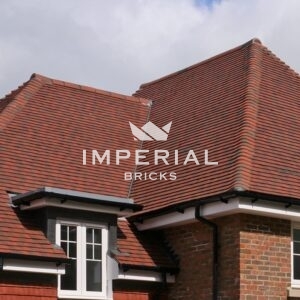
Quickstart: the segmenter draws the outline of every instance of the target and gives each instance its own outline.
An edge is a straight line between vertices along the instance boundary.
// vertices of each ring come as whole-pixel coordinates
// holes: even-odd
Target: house
[[[140,86],[133,96],[127,96],[48,78],[35,74],[25,83],[0,101],[0,199],[2,215],[0,225],[1,299],[89,299],[142,300],[165,299],[218,300],[300,299],[300,138],[298,132],[300,125],[300,77],[256,38],[245,44],[180,71]]]

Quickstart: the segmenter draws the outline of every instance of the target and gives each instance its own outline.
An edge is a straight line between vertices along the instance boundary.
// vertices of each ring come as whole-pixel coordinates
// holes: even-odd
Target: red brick
[[[26,276],[14,273],[7,273],[0,275],[0,298],[4,300],[20,299],[25,300],[57,300],[57,280],[56,276],[45,275],[35,274],[27,274]]]
[[[287,288],[291,283],[290,274],[291,270],[290,261],[290,222],[285,220],[279,220],[271,218],[241,214],[212,220],[218,225],[219,235],[218,245],[219,257],[218,278],[220,299],[241,300],[253,299],[280,300],[287,300]],[[169,287],[169,299],[174,300],[180,299],[201,300],[210,299],[212,292],[212,242],[210,229],[205,225],[199,222],[194,224],[185,225],[164,230],[166,238],[170,246],[178,256],[180,260],[180,272],[176,279],[176,284]],[[275,246],[279,241],[283,250],[281,256],[275,255],[278,251]],[[256,231],[248,224],[257,224]],[[268,230],[261,230],[262,225],[267,226]],[[195,249],[202,249],[196,252]],[[284,265],[280,260],[283,259]]]

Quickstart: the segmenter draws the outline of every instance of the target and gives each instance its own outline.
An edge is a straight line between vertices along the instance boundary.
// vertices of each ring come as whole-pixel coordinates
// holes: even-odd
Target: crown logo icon
[[[159,141],[166,141],[171,128],[172,122],[172,121],[167,124],[161,128],[160,128],[150,121],[143,125],[140,129],[133,124],[133,123],[129,122],[132,133],[134,136],[134,140],[145,141],[154,141],[152,140]]]

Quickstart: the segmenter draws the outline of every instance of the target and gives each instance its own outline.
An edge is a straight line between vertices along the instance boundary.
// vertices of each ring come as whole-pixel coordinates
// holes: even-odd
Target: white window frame
[[[107,227],[103,224],[99,224],[84,222],[74,222],[70,221],[58,220],[56,224],[56,243],[59,247],[61,243],[61,225],[72,226],[76,226],[77,230],[77,272],[76,276],[77,280],[77,290],[61,290],[61,275],[58,276],[58,297],[68,299],[107,299],[107,261],[108,239],[108,231]],[[86,229],[89,228],[101,229],[102,233],[102,292],[86,291]]]
[[[294,241],[293,230],[296,229],[300,230],[300,223],[292,223],[291,230],[291,285],[294,287],[300,288],[300,279],[296,280],[295,278],[294,280]]]

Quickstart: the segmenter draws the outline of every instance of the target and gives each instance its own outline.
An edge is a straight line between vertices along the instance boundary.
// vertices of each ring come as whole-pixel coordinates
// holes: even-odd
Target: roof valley
[[[234,190],[240,191],[249,190],[251,183],[251,169],[253,157],[255,149],[256,128],[260,94],[261,68],[261,64],[263,57],[263,47],[258,39],[254,39],[250,41],[247,59],[248,70],[246,92],[243,104],[243,122],[241,130],[241,139],[239,152],[239,156],[237,162],[237,172],[234,184]]]
[[[147,100],[149,101],[147,105],[148,105],[149,108],[148,111],[145,122],[146,125],[150,120],[150,119],[152,108],[153,101],[151,100]],[[132,177],[132,178],[129,185],[128,190],[128,198],[132,197],[133,196],[134,184],[134,177]],[[143,150],[144,142],[145,141],[141,140],[138,145],[139,145],[137,150]],[[133,175],[138,170],[138,166],[136,163],[133,168]]]

